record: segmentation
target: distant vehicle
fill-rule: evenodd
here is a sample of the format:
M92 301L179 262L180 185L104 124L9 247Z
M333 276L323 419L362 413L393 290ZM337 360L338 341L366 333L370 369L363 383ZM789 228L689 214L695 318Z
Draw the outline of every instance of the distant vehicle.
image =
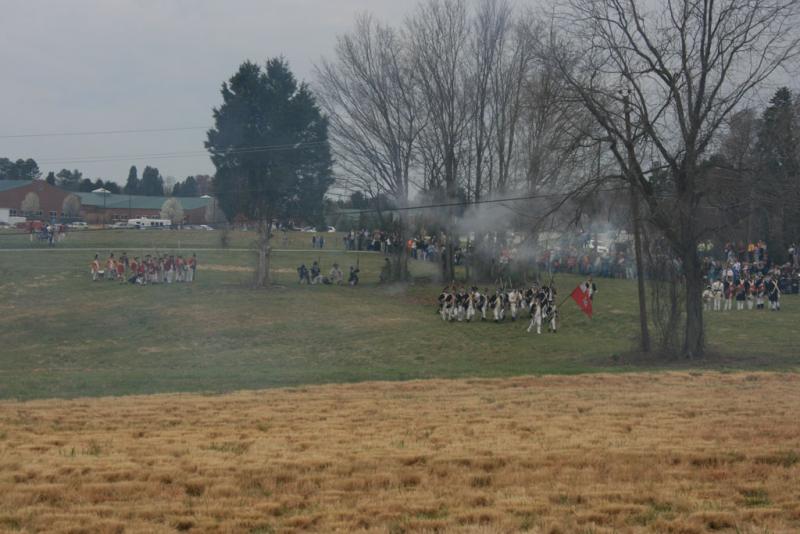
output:
M167 219L153 219L142 217L143 218L129 219L127 223L129 227L140 229L157 229L170 228L172 225L171 221Z
M312 227L308 226L310 227L305 227L301 229L302 232L311 233L317 232L315 231L317 230L313 227Z
M596 249L597 252L601 254L607 254L611 251L608 244L600 244L600 242L593 239L591 239L586 243L585 248L590 249Z
M128 222L121 221L114 223L111 227L111 228L120 229L125 229L132 228L129 224Z
M336 232L336 228L332 226L327 226L325 231L329 233L334 233Z
M208 231L212 231L215 229L211 227L211 226L203 224L204 225L199 225L198 229Z
M78 230L83 229L88 229L88 224L85 222L80 221L78 222L74 222L69 224L68 226L69 228Z

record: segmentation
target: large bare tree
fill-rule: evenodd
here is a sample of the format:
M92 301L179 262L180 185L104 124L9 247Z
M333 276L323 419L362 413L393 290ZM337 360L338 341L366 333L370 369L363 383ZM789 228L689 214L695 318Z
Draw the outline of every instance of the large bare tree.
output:
M446 197L449 201L456 199L463 168L464 153L468 142L469 131L474 115L474 98L467 63L469 52L469 36L472 29L466 0L429 0L419 6L414 14L408 19L406 27L407 38L412 47L414 71L424 97L428 122L426 133L420 140L436 146L424 148L425 153L430 155L433 163L440 157L441 175ZM453 258L455 246L455 237L451 211L447 218L447 240L442 272L444 280L453 280L455 274Z
M412 69L408 47L396 30L378 23L369 15L358 17L353 31L338 38L334 60L323 60L316 70L319 99L329 118L334 150L339 165L347 176L345 185L365 191L376 197L380 195L393 199L398 207L406 207L409 197L415 144L425 123L424 110L421 105L419 91ZM394 274L403 280L407 275L406 247L400 247ZM404 211L400 211L400 230L402 243L406 229Z
M469 86L473 94L473 116L470 128L469 152L470 166L469 173L471 178L469 192L473 200L479 201L483 191L487 186L491 190L492 159L490 152L493 137L496 132L491 106L494 94L493 80L495 79L498 63L501 59L511 24L512 12L510 5L506 0L481 0L471 21L472 30L469 45L469 61L465 63L468 70ZM485 183L487 173L489 184Z
M698 245L707 230L701 226L698 207L704 195L700 168L726 119L768 78L794 58L798 51L798 0L667 0L663 2L642 2L635 0L572 0L557 18L561 37L553 37L548 55L557 67L574 66L578 68L560 68L565 80L610 139L610 148L623 173L638 190L647 207L651 221L664 236L681 262L685 278L685 325L683 354L690 358L703 356L705 349L702 300L702 276ZM657 188L652 179L649 157L641 153L637 135L627 134L626 123L636 132L641 131L667 177ZM628 99L627 115L624 102Z
M407 202L410 189L410 174L413 163L413 147L424 122L405 44L394 29L376 22L370 15L358 17L353 31L338 38L334 60L323 60L316 70L318 96L323 107L328 114L338 163L355 184L367 191L387 194L403 205Z
M592 146L592 138L598 135L594 119L587 113L575 96L561 71L574 69L575 65L570 65L567 58L559 58L559 63L553 62L548 54L548 27L533 17L528 17L526 22L521 28L537 53L525 76L522 97L522 133L519 148L523 155L524 189L530 193L568 191L576 186L576 180L580 181L585 175L587 159L593 161L596 174L600 174L600 160L605 158L603 151L598 151L596 142L592 150L587 151L587 146Z
M497 50L494 68L491 73L491 100L490 105L493 123L493 144L496 167L492 188L501 193L516 186L514 176L515 162L521 158L517 157L520 133L523 128L525 88L532 71L534 55L534 42L529 32L533 20L527 12L524 16L513 13L507 6L497 19L503 23L501 27L503 31L497 40ZM511 23L512 15L515 22Z

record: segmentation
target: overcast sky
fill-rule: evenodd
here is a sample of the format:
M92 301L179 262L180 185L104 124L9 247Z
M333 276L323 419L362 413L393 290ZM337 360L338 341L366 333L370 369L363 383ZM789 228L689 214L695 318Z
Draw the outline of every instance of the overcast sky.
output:
M209 160L202 152L205 133L203 129L169 132L87 136L10 138L1 136L46 133L201 127L211 125L211 108L220 104L219 88L245 58L260 62L270 56L285 55L298 78L310 80L314 62L330 54L337 35L349 30L356 14L369 11L386 21L399 23L415 4L408 0L3 0L0 32L0 157L37 159L43 172L77 168L88 177L111 178L123 183L130 165L157 165L163 175L182 179L189 175L214 172ZM191 157L129 157L135 155L173 153L196 151ZM105 159L114 161L74 161Z

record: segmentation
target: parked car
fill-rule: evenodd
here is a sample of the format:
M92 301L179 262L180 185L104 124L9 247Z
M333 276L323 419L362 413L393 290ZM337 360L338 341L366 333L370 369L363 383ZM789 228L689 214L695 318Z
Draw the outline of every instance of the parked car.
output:
M128 223L123 221L121 221L114 223L111 227L111 228L120 229L125 229L132 228Z
M213 231L215 229L211 227L211 226L203 224L204 225L199 225L197 228L201 230L209 231Z
M86 222L78 221L80 222L75 222L68 224L69 228L77 230L86 229L88 229L88 225Z
M326 232L330 233L334 233L336 232L336 228L332 226L327 226L326 231Z

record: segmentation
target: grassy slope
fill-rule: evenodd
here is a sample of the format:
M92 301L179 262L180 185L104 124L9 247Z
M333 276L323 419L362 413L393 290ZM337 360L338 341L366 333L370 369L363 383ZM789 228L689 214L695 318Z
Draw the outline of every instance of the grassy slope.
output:
M268 293L247 288L252 252L200 252L201 271L196 285L134 287L112 283L91 283L87 273L91 252L62 248L52 251L0 252L0 398L69 397L183 391L225 391L301 384L442 377L503 376L552 373L556 374L660 368L651 364L625 360L636 328L635 285L624 281L600 280L594 321L587 320L570 301L563 309L563 329L558 335L526 335L526 324L443 324L434 313L436 287L422 284L405 289L377 287L374 283L383 258L376 254L359 254L363 287L296 287L294 267L320 257L326 270L334 260L346 267L356 262L355 253L277 252L273 269L280 287ZM709 317L709 340L717 356L694 366L721 368L798 369L796 326L800 317L796 298L787 298L781 314L746 312ZM216 246L213 232L127 232L118 237L116 251L147 245L142 240L158 240L161 248L193 242L196 247ZM81 246L90 246L105 254L109 234L84 234ZM433 265L414 263L415 275L432 277ZM563 276L557 280L564 294L579 280ZM303 246L309 235L294 235L290 248ZM246 243L247 236L235 235L236 243ZM680 362L667 365L672 368L687 366Z

